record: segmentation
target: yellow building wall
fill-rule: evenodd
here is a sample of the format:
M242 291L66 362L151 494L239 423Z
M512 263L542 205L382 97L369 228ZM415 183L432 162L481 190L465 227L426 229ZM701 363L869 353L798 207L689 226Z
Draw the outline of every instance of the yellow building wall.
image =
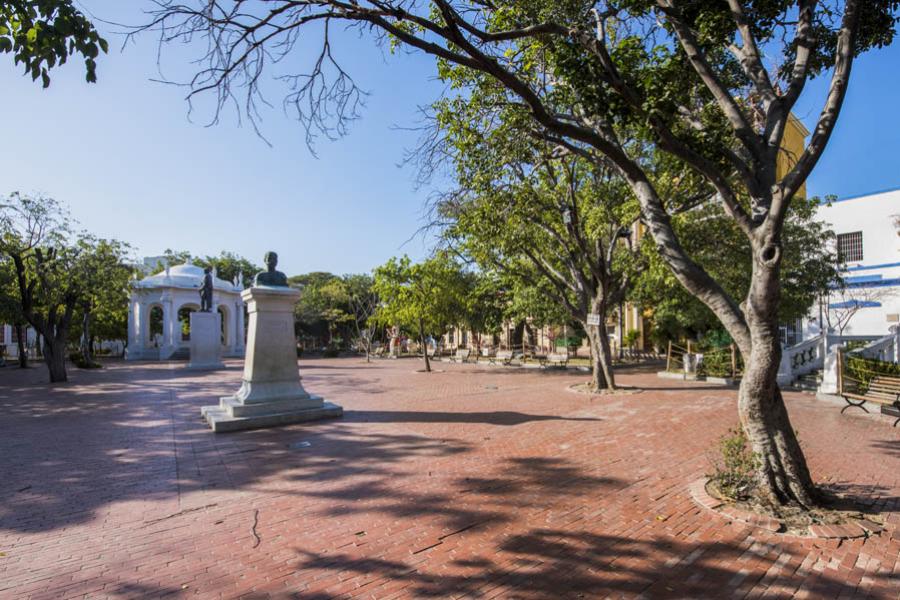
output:
M801 122L791 113L788 120L782 142L782 147L777 159L776 174L779 179L785 175L796 163L805 148L806 142L809 132ZM806 187L805 182L797 192L798 196L806 198Z

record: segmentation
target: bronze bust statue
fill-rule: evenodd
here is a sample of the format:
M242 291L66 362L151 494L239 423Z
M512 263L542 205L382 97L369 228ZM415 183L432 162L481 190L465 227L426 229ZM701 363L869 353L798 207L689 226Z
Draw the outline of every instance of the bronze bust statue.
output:
M288 287L288 282L285 274L275 269L277 265L278 259L277 253L270 251L265 254L264 261L268 270L257 273L254 279L253 286Z
M200 312L211 312L213 301L213 284L210 266L206 267L204 270L203 282L199 290L201 305Z

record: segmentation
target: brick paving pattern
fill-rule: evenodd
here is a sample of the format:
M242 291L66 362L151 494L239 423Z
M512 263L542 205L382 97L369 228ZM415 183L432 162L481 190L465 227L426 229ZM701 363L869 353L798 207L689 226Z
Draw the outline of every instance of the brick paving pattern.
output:
M181 364L112 364L101 372L74 372L70 384L48 387L44 369L0 371L0 598L451 598L899 598L900 592L900 433L886 417L840 414L838 407L799 393L785 395L816 480L866 503L866 510L888 516L884 532L853 540L794 538L755 528L700 507L691 497L690 485L708 471L715 440L736 423L735 390L705 384L657 379L650 370L622 372L621 383L642 387L643 393L608 398L566 392L565 386L584 380L585 374L439 363L440 373L419 374L417 361L301 360L305 386L346 408L341 420L234 434L211 434L199 417L199 408L236 389L241 373L238 361L217 373L187 372Z

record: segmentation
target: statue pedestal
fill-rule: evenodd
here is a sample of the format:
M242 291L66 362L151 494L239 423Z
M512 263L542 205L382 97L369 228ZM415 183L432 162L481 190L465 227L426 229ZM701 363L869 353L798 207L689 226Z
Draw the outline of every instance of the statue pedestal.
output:
M190 317L190 359L187 368L200 370L225 368L221 358L221 315L217 312L191 312Z
M301 384L297 361L293 309L300 292L292 288L259 286L244 290L242 297L247 305L250 318L243 378L240 389L233 395L221 398L219 406L205 406L200 411L215 432L261 428L341 416L342 408L306 392Z

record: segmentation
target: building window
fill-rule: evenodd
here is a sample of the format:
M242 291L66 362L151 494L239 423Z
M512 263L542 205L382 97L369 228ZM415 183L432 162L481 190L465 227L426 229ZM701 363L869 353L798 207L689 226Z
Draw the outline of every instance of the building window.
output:
M847 233L837 235L837 243L838 257L840 261L845 263L850 262L861 262L863 259L863 246L862 231L857 232Z
M779 326L779 333L781 344L786 347L794 346L801 341L801 335L802 327L799 321L785 324Z

